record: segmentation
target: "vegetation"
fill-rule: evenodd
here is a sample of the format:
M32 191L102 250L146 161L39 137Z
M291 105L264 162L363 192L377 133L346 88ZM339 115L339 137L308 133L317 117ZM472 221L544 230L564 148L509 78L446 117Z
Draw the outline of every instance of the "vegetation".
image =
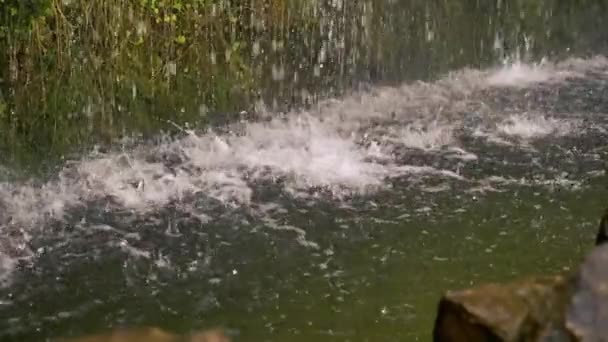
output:
M602 11L602 0L575 1L567 5L557 0L493 2L425 0L403 2L366 0L356 1L309 0L298 1L276 0L0 0L0 157L6 161L30 157L61 155L77 146L110 141L122 135L155 132L170 119L177 122L207 122L209 113L223 113L250 108L260 99L276 108L315 101L318 94L330 94L355 86L358 81L401 81L404 77L425 78L475 60L487 64L527 42L531 51L545 51L552 46L554 37L576 41L576 37L552 27L568 27L561 20L590 16L572 15L577 11ZM497 36L501 36L508 51L493 49ZM588 23L596 29L598 23ZM522 18L524 12L533 14Z
M231 6L228 1L190 0L102 0L98 1L78 0L65 1L55 0L1 0L0 45L6 48L0 57L0 80L0 106L1 134L12 151L22 152L14 144L20 144L26 149L51 147L59 153L67 147L92 141L106 141L136 127L138 131L156 130L168 117L176 121L197 120L196 116L206 113L207 109L227 111L241 109L249 102L255 88L254 64L245 62L245 56L251 55L251 45L243 44L271 31L286 10L284 2L251 1L249 6ZM300 25L296 20L291 25Z

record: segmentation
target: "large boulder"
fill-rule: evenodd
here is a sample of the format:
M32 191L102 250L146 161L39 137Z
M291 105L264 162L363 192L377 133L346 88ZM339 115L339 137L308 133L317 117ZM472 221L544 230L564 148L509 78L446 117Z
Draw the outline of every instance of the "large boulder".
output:
M576 338L577 341L592 342L608 341L608 243L597 247L587 256L578 273L575 282L574 292L570 301L570 305L566 314L566 325Z
M539 341L608 342L608 242L608 209L600 220L599 230L596 237L596 246L586 257L579 269L572 275L533 278L516 281L506 284L488 284L465 290L449 292L441 299L433 333L434 341L502 341L535 342Z
M570 341L570 336L562 324L568 296L571 288L569 278L560 276L525 279L506 284L487 284L471 289L449 292L441 299L433 333L434 341L553 341Z

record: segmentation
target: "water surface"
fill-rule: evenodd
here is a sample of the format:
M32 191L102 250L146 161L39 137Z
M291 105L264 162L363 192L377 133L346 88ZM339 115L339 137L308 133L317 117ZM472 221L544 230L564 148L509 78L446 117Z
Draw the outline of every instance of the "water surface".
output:
M592 244L599 215L606 202L605 162L608 155L608 59L601 55L602 38L582 20L588 9L574 13L558 6L546 19L553 25L579 20L577 40L537 32L537 51L529 46L530 61L507 60L503 65L502 51L476 55L467 43L487 42L472 34L449 44L459 46L425 59L427 35L406 40L420 43L419 49L401 50L398 42L376 50L394 57L377 62L375 78L353 73L352 79L368 78L362 88L338 84L317 84L323 99L289 109L264 105L211 126L174 120L172 133L159 132L85 148L85 152L63 149L63 157L29 176L8 161L2 167L0 190L0 278L0 335L7 340L28 341L90 333L117 326L154 325L179 332L218 324L231 329L241 341L339 341L429 340L438 297L446 290L539 273L554 273L572 269ZM381 9L385 32L394 42L405 24L387 24L398 6ZM475 6L457 13L480 19L490 9ZM497 32L522 32L518 25L503 24ZM418 71L421 65L434 71L425 74L409 73L394 65ZM453 20L465 26L470 22L455 14ZM269 92L266 96L280 99L280 94ZM375 70L362 62L361 70ZM342 95L331 95L335 86Z

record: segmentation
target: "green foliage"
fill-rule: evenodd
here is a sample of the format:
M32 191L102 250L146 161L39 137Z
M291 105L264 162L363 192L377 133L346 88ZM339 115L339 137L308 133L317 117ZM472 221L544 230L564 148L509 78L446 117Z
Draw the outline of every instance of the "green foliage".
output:
M27 32L31 27L32 22L37 18L51 14L52 0L0 0L0 34L4 36L13 33L13 34Z
M7 108L6 103L5 103L3 98L0 95L0 119L4 118L6 114L6 110Z
M39 149L41 155L60 155L74 146L110 141L121 134L156 132L169 119L178 123L211 120L209 116L202 117L201 107L212 113L250 109L259 98L281 110L295 102L310 103L322 95L330 95L362 80L401 81L406 75L418 79L473 63L488 64L518 49L545 51L564 41L579 43L576 20L584 19L591 28L603 27L601 14L594 25L584 7L600 12L605 0L582 0L567 2L556 0L515 1L417 0L406 1L378 0L347 1L309 0L0 0L0 93L5 97L0 104L0 145L10 146L17 157ZM505 52L492 49L499 35L504 40Z

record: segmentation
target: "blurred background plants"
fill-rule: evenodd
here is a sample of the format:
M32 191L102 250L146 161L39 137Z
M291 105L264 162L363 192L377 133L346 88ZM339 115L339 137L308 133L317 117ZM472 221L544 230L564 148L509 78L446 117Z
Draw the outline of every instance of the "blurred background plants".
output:
M394 83L407 79L425 79L458 67L488 65L507 55L535 55L571 40L574 45L584 43L577 39L579 32L563 31L563 26L599 31L587 13L605 10L603 0L581 0L565 3L559 0L475 1L420 0L406 1L382 0L242 0L0 0L0 164L36 165L41 158L47 161L88 147L94 143L109 143L122 136L151 135L171 126L166 121L203 125L212 120L229 120L238 111L251 109L261 102L275 110L285 110L292 106L313 103L320 97L333 96L357 87L361 82ZM564 21L577 21L577 25L569 25Z

